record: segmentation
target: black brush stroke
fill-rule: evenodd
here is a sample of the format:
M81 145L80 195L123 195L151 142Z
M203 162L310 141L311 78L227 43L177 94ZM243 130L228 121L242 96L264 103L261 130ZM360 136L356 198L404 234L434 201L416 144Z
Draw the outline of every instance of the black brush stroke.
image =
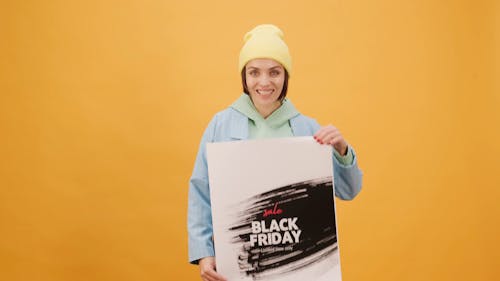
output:
M247 201L240 203L244 204L243 211L237 214L238 221L228 229L236 234L232 238L233 243L242 244L238 261L240 269L245 275L250 276L257 280L295 271L306 266L311 265L329 256L337 250L337 240L334 211L333 198L332 177L323 178L305 181L285 186L252 197ZM272 219L290 218L298 217L297 225L301 230L300 242L274 246L251 246L250 237L252 233L251 222L264 220L268 225ZM263 216L265 210L273 209L276 203L283 213L266 217Z

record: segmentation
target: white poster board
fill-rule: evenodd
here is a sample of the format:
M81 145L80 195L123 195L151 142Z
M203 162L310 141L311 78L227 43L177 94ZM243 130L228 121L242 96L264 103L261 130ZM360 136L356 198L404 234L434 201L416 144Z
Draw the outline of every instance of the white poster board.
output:
M310 137L295 137L274 139L211 143L207 144L207 155L217 271L229 280L295 280L336 281L341 279L334 200L332 150L331 146L320 145Z

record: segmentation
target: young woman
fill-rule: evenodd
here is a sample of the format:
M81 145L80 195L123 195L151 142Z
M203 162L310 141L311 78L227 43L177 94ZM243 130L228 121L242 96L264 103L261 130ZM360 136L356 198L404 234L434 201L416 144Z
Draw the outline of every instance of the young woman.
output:
M355 152L348 144L338 129L331 125L321 127L316 121L299 113L290 101L286 97L289 79L292 68L291 59L288 48L283 39L284 35L280 29L273 25L266 24L257 26L246 34L244 38L245 43L240 52L239 63L244 93L228 108L216 114L209 124L203 135L199 149L189 187L188 218L189 250L189 259L192 264L199 264L202 280L225 280L223 276L217 273L214 256L213 235L206 155L205 147L207 142L216 142L265 138L301 136L312 136L319 144L334 146L332 160L334 165L335 195L344 200L352 200L361 189L362 174L358 167Z

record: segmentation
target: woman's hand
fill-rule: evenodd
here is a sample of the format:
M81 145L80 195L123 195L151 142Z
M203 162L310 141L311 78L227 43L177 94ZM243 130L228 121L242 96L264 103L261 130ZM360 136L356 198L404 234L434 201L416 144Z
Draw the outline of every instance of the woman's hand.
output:
M226 281L226 279L222 276L216 272L216 266L215 257L206 257L199 260L199 264L201 279L204 281Z
M347 143L338 129L332 125L322 126L314 135L314 138L318 143L332 145L335 149L341 156L345 156L347 153L348 144Z

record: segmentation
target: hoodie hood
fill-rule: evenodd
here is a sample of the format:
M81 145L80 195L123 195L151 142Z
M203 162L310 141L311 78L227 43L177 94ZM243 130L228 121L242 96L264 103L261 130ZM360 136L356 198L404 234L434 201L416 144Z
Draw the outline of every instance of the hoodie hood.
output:
M258 129L261 125L276 129L281 127L285 125L289 125L288 120L296 116L300 114L299 113L294 106L286 97L281 106L265 119L260 114L255 107L249 95L244 93L230 106L240 112L252 120Z

